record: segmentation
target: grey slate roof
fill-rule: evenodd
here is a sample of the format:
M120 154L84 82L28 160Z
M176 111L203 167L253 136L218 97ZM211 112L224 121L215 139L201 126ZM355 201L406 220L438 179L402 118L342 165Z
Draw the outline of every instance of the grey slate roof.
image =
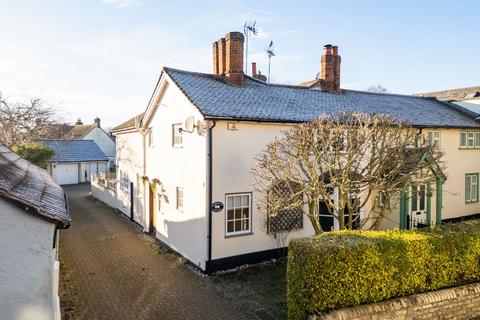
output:
M416 126L433 127L480 127L478 123L462 112L448 103L439 101L433 98L426 98L415 96L375 93L350 90L343 90L339 93L331 93L319 90L297 86L280 85L268 84L250 77L245 76L245 86L239 87L230 85L220 78L210 74L195 73L164 67L164 71L199 109L206 118L223 118L237 120L246 120L280 122L303 122L312 120L321 115L334 114L345 112L359 112L368 114L379 113L390 114L399 119L408 121Z
M63 190L60 186L56 184L47 172L22 158L0 143L0 196L9 200L27 209L31 213L54 223L64 228L69 226L70 220L65 195Z
M42 140L41 142L45 145L54 150L55 156L48 162L77 162L100 161L108 161L108 159L104 153L93 140Z

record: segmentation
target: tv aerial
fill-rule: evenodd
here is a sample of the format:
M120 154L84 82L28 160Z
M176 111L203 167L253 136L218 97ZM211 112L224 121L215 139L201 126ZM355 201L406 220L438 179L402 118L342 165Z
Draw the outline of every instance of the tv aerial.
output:
M268 64L268 81L266 82L270 83L270 78L271 62L271 58L275 56L274 50L273 41L270 41L270 43L266 51L268 58L269 63Z
M254 36L257 35L258 31L258 29L256 27L256 21L252 21L254 22L246 22L244 25L244 33L246 42L245 51L245 73L249 72L248 71L248 40L250 36Z

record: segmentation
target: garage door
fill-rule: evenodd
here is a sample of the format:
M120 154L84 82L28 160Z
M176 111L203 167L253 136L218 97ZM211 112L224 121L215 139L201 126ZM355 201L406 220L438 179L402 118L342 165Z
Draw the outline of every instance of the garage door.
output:
M78 178L78 164L57 164L56 168L55 169L56 173L55 177L56 182L61 185L72 184L77 184L79 183Z

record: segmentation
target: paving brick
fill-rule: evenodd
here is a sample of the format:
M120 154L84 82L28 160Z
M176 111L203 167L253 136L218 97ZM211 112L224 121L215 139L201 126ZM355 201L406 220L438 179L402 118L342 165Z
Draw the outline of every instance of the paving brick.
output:
M190 270L174 255L163 252L154 241L142 233L140 229L124 217L105 206L86 199L89 191L89 185L66 186L72 220L71 229L60 231L60 258L62 266L61 279L61 302L64 319L205 319L247 319L240 310L230 305L218 294L210 280Z

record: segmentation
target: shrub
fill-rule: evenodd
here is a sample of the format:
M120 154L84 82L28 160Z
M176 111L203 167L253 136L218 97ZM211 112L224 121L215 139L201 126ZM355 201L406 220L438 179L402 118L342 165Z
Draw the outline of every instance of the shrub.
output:
M40 143L29 143L27 144L22 144L13 146L12 150L19 155L25 159L40 167L45 168L46 162L55 155L54 151L46 146Z
M414 231L344 231L327 233L308 238L292 240L288 248L287 289L287 298L289 319L304 319L309 314L322 314L332 310L367 303L373 303L392 298L459 285L480 280L480 221L469 221Z

